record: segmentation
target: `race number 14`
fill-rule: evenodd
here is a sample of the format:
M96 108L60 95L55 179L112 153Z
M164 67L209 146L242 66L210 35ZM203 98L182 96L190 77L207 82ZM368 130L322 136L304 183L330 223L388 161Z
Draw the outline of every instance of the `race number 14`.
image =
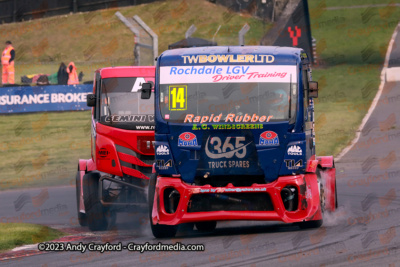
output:
M183 85L175 86L177 85L173 85L169 86L169 109L170 111L174 111L187 110L187 86Z

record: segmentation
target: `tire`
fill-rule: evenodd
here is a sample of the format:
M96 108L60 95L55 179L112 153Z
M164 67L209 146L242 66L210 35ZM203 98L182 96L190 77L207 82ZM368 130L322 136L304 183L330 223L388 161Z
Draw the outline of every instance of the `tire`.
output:
M100 173L90 172L85 174L83 178L83 182L84 202L86 211L87 223L91 231L103 231L108 229L115 221L115 213L108 208L103 206L100 201L99 193L99 185Z
M177 226L154 224L153 225L152 218L152 214L154 198L156 185L157 177L157 173L152 173L150 177L150 180L148 189L148 193L149 215L149 219L152 232L155 238L171 238L175 236L177 231Z
M77 215L78 221L80 226L87 226L87 221L86 214L79 211L79 206L81 190L80 189L80 174L79 169L76 176L76 193L77 211Z
M203 232L211 232L215 230L216 229L217 221L207 221L203 222L199 222L195 223L195 225L198 231Z
M318 228L322 226L323 222L323 220L313 220L315 221L310 221L302 222L298 223L298 226L302 229L307 229Z

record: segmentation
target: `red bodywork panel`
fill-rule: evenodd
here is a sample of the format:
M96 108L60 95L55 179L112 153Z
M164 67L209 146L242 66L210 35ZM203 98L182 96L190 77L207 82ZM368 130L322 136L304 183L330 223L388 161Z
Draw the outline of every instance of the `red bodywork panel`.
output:
M79 207L80 212L85 213L85 209L83 199L83 176L90 171L99 171L114 175L123 176L124 173L131 176L143 179L150 179L139 171L130 167L121 166L121 161L138 166L149 167L153 166L145 163L134 156L138 154L147 155L154 155L154 149L153 145L154 137L154 131L140 131L120 129L100 124L94 121L93 116L94 109L92 107L92 132L94 128L97 133L92 133L92 139L91 143L92 149L92 158L87 160L85 159L79 159L78 169L80 177L80 186ZM110 78L137 77L143 77L150 81L154 82L155 76L155 67L151 66L143 66L137 67L130 66L126 67L111 67L99 69L95 71L95 78L97 73L100 73L101 79ZM117 151L116 145L122 146L125 152ZM142 143L147 141L150 141L150 149ZM95 81L93 84L93 93L95 93Z
M336 210L336 201L337 203L336 196L336 169L334 168L325 168L327 169L322 169L321 172L322 179L325 183L326 192L325 193L325 208L330 211L332 212Z
M129 167L121 166L121 161L139 166L152 167L134 156L135 154L150 155L154 155L154 149L153 145L154 137L154 131L148 131L126 130L107 126L96 122L92 119L92 128L96 128L96 135L95 142L92 134L92 159L79 161L79 170L92 171L96 170L114 175L123 176L124 173L138 178L150 179L139 171ZM121 67L109 67L96 70L95 73L100 73L101 79L110 78L133 77L143 77L154 82L155 70L155 66L142 66L138 67L132 66L123 66ZM150 149L142 145L145 141L150 141ZM125 152L117 151L116 145L123 147ZM95 82L92 90L95 94ZM127 149L132 154L126 154ZM93 119L93 108L92 110L92 117Z
M95 126L96 130L96 136L95 151L96 155L92 155L93 161L95 161L96 169L102 172L115 175L122 176L124 173L128 175L143 179L150 179L139 171L135 169L121 165L121 161L144 167L151 167L151 166L139 160L134 154L150 155L154 155L154 149L153 145L154 137L154 131L148 131L126 130L103 125L97 122ZM130 66L126 66L122 67L109 67L96 70L96 73L99 73L102 79L109 78L132 77L144 77L154 82L155 72L155 67L151 66L142 66L138 67ZM117 150L116 145L118 145L132 151L132 155ZM150 140L150 150L143 147L142 143ZM92 117L93 115L93 108L92 110Z
M80 159L79 162L79 171L92 171L96 170L96 166L92 159L84 160L86 159Z
M334 166L334 160L333 156L320 156L315 158L317 159L320 166L324 168L333 168Z
M336 170L334 167L334 160L333 156L321 156L317 157L313 156L308 162L306 170L308 172L315 172L318 166L323 180L324 181L326 190L325 195L325 204L326 202L325 208L332 212L336 210Z
M139 178L145 179L149 179L149 178L137 170L127 167L121 166L121 161L127 162L139 166L151 167L152 166L140 161L137 157L121 152L117 151L116 145L126 148L137 154L148 155L154 155L154 149L153 145L154 137L154 131L140 131L119 129L97 123L96 130L97 128L96 147L96 166L99 171L119 176L123 176L123 173ZM150 141L151 150L141 151L138 148L138 139L143 142Z
M206 221L239 220L263 220L282 221L286 223L290 223L322 219L322 214L320 208L320 203L318 186L316 174L304 174L306 175L284 176L269 184L256 184L246 187L235 187L231 186L223 187L211 187L210 185L200 186L194 186L183 183L180 178L159 177L157 181L152 214L153 224L177 225L183 223ZM275 210L272 211L221 211L199 212L187 212L190 198L194 194L202 194L202 192L208 192L224 193L226 189L229 189L229 193L235 193L236 190L248 193L253 193L268 192ZM297 186L299 194L299 209L291 212L286 211L282 201L280 191L287 185ZM164 206L164 189L174 187L180 194L180 199L177 210L173 215L166 212Z
M131 66L133 67L122 66L124 67L109 67L96 70L96 73L100 73L102 79L109 78L130 77L154 77L155 75L155 67L151 66L143 66L137 67Z
M321 173L323 180L325 180L327 190L326 195L326 208L332 212L336 210L336 204L337 200L336 199L336 170L334 166L334 160L333 156L321 156L316 158L318 160L318 164L322 167Z
M312 155L307 162L306 168L306 172L309 173L315 173L318 165L318 160L315 159L315 155Z

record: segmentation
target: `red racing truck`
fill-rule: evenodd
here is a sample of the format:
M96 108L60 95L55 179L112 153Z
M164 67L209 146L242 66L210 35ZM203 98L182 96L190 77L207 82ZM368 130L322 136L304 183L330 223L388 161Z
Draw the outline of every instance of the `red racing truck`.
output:
M313 98L318 96L318 83L312 80L309 58L305 52L298 48L258 46L209 47L167 50L158 57L155 88L156 155L155 171L151 177L149 187L149 210L151 227L154 237L170 237L175 235L178 225L184 223L195 223L196 229L210 231L216 227L217 221L232 220L259 220L295 223L304 228L321 226L324 211L334 211L337 206L335 168L332 156L315 156L314 105ZM147 98L150 84L145 84L142 98Z
M76 177L76 192L78 219L81 226L88 225L91 231L106 230L115 222L117 211L125 211L131 208L138 210L145 208L147 200L146 193L149 178L154 160L154 98L141 99L142 84L154 83L155 67L113 67L103 68L95 71L93 94L87 94L87 105L92 107L91 154L91 159L79 159L78 170Z

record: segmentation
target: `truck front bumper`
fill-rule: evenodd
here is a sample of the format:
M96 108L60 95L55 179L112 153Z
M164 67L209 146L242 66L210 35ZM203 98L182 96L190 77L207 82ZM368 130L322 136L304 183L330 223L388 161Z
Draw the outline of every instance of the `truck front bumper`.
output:
M185 223L205 221L242 220L252 220L281 221L286 223L290 223L322 219L322 215L320 205L319 186L317 180L317 176L313 173L301 175L279 177L276 181L268 184L254 184L250 186L242 187L234 187L231 183L224 187L213 187L209 185L201 186L195 186L184 183L180 178L158 177L155 190L152 214L152 218L153 224L174 225ZM267 211L237 210L226 210L210 211L192 212L188 211L192 197L199 194L216 194L220 195L229 194L237 194L238 199L242 193L265 193L269 195L273 208ZM298 208L294 211L286 211L281 195L282 189L288 186L294 186L298 192ZM165 202L168 200L164 193L167 188L170 193L171 188L177 190L180 196L176 210L172 213L165 210Z

